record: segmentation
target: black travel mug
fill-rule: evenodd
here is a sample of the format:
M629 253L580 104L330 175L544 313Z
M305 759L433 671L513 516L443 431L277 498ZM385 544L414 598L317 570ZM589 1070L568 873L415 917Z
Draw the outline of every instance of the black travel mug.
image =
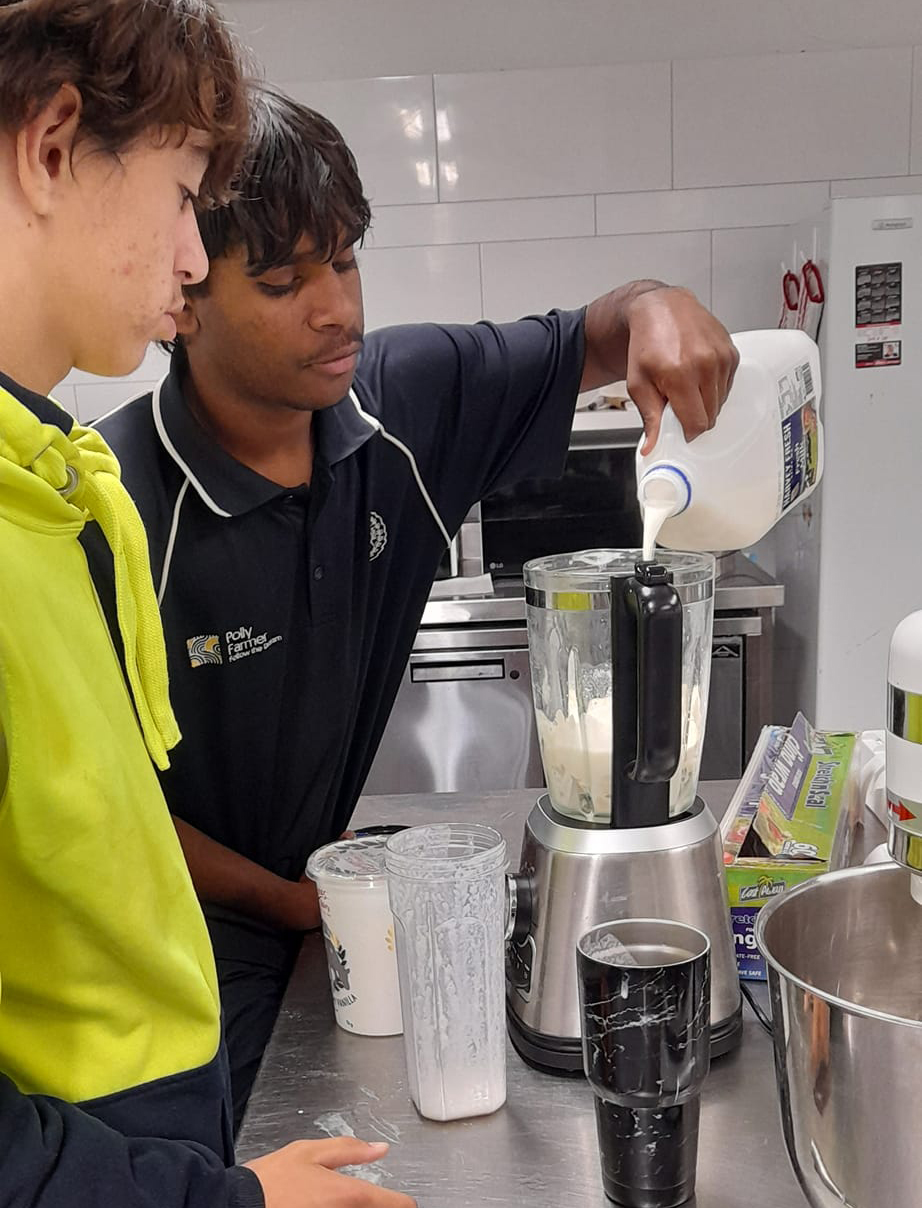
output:
M595 1096L603 1185L608 1198L626 1208L674 1208L691 1198L695 1191L700 1093L710 1062L709 940L701 931L681 923L656 919L630 919L600 924L581 937L577 947L584 1067Z

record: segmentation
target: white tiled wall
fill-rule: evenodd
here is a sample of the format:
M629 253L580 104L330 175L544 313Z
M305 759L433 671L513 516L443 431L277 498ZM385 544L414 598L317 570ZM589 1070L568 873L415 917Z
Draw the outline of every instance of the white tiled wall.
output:
M438 193L433 88L431 75L387 78L320 82L283 81L280 86L296 99L333 119L353 151L360 166L366 194L376 204L394 204L438 201Z
M256 41L269 69L287 90L339 123L357 156L374 210L374 226L362 256L368 327L424 319L469 322L483 315L502 320L555 305L574 306L633 276L656 276L692 288L732 330L776 323L784 225L819 211L828 197L922 191L922 47L883 45L878 26L868 30L864 49L740 55L723 46L723 58L623 62L620 51L600 65L500 71L486 45L478 62L489 70L391 76L383 43L379 78L319 80L307 40L294 54L291 27L279 22L282 0L230 5L262 21ZM164 360L152 352L128 384L103 382L75 373L58 393L86 421L159 377ZM358 61L365 66L373 49L365 42ZM702 0L695 12L713 9L718 0Z
M336 80L351 77L382 77L412 73L468 73L624 63L720 56L776 54L853 48L922 45L922 9L917 0L721 0L580 0L574 4L555 0L259 0L222 0L222 7L275 79Z
M891 175L908 173L912 82L912 50L908 48L676 62L674 66L674 184L679 188Z
M482 315L481 276L478 245L460 244L398 248L376 248L365 251L360 255L369 327L412 322L476 322Z
M155 384L165 374L168 363L167 356L155 346L151 346L143 362L134 373L123 379L100 378L90 374L75 370L52 393L56 400L72 411L84 425L100 417L133 396L152 390Z
M699 297L710 298L710 236L708 232L675 232L663 234L639 234L536 241L523 241L483 244L482 251L484 314L501 321L511 320L529 312L549 310L554 306L576 307L611 288L613 284L646 276L680 282L693 289Z
M488 198L515 198L667 188L671 185L670 63L647 63L585 69L503 72L434 76L441 201L472 201Z

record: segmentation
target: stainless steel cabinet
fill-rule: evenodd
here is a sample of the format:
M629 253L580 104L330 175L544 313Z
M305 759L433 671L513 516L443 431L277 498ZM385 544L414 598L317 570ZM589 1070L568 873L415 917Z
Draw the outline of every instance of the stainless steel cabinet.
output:
M382 743L363 792L367 793L482 791L544 785L535 729L525 628L520 625L506 628L421 632L407 669Z

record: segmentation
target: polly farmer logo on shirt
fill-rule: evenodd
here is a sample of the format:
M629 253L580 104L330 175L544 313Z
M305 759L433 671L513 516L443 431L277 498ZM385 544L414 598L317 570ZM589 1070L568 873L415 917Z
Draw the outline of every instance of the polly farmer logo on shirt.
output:
M223 659L220 646L220 638L216 635L202 635L187 639L186 644L191 666L194 668L206 665L218 665L222 663Z
M279 634L270 637L267 631L255 634L253 625L225 631L223 639L217 634L203 635L187 639L186 644L190 663L193 668L209 665L220 665L225 662L232 663L256 654L260 654L283 640L283 635Z

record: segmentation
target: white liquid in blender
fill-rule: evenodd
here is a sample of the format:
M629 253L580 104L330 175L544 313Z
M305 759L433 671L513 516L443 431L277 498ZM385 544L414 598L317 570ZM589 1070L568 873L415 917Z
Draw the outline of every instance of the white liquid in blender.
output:
M566 715L559 710L552 719L539 710L536 715L539 738L550 797L555 808L569 815L589 821L601 821L611 819L612 704L610 696L592 698L581 715L575 693L570 693ZM684 813L693 804L696 790L703 722L700 697L697 687L693 689L689 700L688 688L683 686L682 711L685 730L679 766L671 781L670 798L670 814Z

